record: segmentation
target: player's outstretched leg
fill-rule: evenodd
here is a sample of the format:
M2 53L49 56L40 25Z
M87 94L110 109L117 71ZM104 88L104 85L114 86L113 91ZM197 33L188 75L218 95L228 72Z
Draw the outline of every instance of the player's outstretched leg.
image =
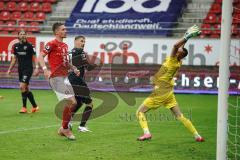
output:
M177 119L178 120L184 124L184 125L193 136L194 136L195 140L195 141L199 142L203 142L204 140L198 133L194 126L190 120L184 117L184 116L181 112L178 106L174 106L176 107L171 108L171 110Z
M143 130L144 134L142 136L138 137L138 139L136 140L142 141L146 140L150 140L152 137L152 136L149 130L147 120L145 116L145 114L149 109L145 106L142 104L139 108L136 113L137 118L141 127Z
M75 99L76 98L72 97L68 99L65 99L65 103L62 105L64 105L62 120L62 127L58 130L58 134L62 136L66 136L67 138L71 140L75 140L75 137L71 131L68 127L68 125L71 119L72 113L72 112L75 108L76 104L77 104Z

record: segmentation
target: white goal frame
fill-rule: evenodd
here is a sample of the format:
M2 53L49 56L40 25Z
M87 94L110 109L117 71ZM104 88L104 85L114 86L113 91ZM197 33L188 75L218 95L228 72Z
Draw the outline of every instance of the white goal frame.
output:
M223 0L222 5L222 11L221 32L220 53L219 60L220 64L219 65L219 80L218 99L217 130L217 142L216 159L219 160L227 160L227 137L228 139L227 133L228 127L227 129L228 111L228 98L229 78L230 70L229 72L230 51L231 32L232 16L232 10L233 12L232 4L232 0Z

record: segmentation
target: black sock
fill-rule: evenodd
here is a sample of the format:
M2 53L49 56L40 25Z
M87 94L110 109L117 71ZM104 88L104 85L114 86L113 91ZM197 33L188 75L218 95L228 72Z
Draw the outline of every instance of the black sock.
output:
M25 107L26 109L27 101L27 96L28 92L22 92L21 95L22 95L22 99L23 107Z
M88 106L86 106L82 116L82 120L81 121L80 126L83 127L87 124L86 123L88 120L90 116L92 111L92 107Z
M82 105L82 103L76 103L78 104L74 106L71 111L72 113L72 120L75 120L73 118L75 114L79 109Z
M75 107L72 112L75 113L80 109L82 105L82 101L80 97L76 96L75 95L76 102L77 100L77 105Z
M28 98L34 108L38 107L37 106L36 102L35 101L34 97L31 91L29 91L27 95Z

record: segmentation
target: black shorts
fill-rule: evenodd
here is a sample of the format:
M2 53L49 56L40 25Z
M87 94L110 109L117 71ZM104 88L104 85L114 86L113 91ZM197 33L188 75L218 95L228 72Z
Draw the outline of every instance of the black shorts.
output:
M29 84L29 82L31 78L33 71L34 70L22 70L20 69L18 70L19 74L19 82L20 82L24 83Z
M70 73L68 77L69 80L73 88L75 95L75 97L78 103L82 103L89 104L93 101L92 100L90 96L90 91L85 81L82 77L76 76L75 73L71 72Z

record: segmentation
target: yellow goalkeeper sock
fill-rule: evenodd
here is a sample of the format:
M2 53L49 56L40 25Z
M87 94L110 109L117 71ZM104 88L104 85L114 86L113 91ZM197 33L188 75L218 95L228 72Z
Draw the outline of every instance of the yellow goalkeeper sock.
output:
M178 120L182 122L187 129L195 136L199 134L198 133L197 131L189 119L185 118L182 114L180 117L177 117Z
M143 112L138 112L137 114L137 118L142 129L143 129L145 135L146 134L150 134L150 133L147 122L145 115Z

